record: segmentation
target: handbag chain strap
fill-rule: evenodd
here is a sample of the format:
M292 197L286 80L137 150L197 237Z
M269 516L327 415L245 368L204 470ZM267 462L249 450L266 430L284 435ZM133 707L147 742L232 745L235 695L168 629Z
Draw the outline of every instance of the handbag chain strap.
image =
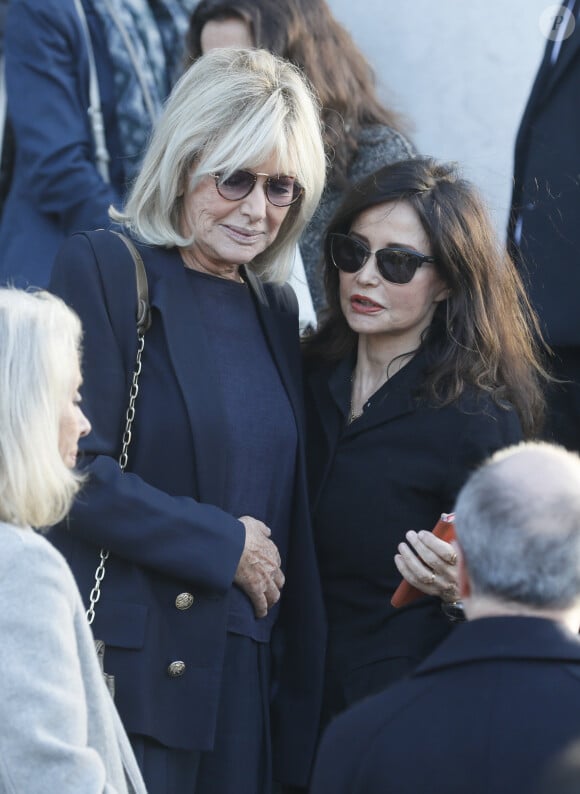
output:
M137 308L137 330L138 340L135 365L129 395L129 401L125 419L125 428L122 439L122 447L118 462L121 471L125 471L128 460L128 450L132 436L132 427L135 415L135 404L139 389L139 378L142 367L142 357L145 340L145 334L150 326L151 322L146 271L140 254L130 239L116 232L112 232L118 235L128 248L134 262L138 297ZM105 564L110 554L109 549L101 548L99 563L95 571L94 584L89 596L89 605L86 614L89 625L93 623L95 615L95 607L100 598L101 592L101 584L106 572Z

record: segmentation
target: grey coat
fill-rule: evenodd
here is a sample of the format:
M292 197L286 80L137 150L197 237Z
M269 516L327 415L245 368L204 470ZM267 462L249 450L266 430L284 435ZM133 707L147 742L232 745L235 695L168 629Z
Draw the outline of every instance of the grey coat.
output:
M315 308L318 313L325 305L324 290L321 263L323 241L328 224L341 203L344 191L331 183L327 183L320 202L300 241L300 248ZM349 168L348 177L352 185L387 164L415 156L413 145L401 134L389 126L376 124L368 126L362 130L359 140L359 149Z
M29 528L24 529L0 522L0 794L147 794L126 736L102 677L94 648L93 638L76 584L64 558L47 540Z

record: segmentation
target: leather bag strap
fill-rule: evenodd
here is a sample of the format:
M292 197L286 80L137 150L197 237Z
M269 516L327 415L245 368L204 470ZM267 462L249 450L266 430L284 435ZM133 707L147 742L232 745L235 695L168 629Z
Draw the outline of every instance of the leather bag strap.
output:
M132 240L125 235L115 231L111 232L121 239L129 251L134 263L138 301L137 306L137 332L139 336L144 335L151 325L151 315L149 302L148 283L145 267L140 253Z

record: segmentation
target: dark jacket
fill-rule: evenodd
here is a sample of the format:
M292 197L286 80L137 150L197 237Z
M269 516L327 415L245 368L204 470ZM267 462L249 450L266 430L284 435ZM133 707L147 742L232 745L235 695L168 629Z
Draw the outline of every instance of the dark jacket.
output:
M371 398L371 406L347 428L352 361L314 371L307 380L309 467L314 528L329 629L326 707L334 713L410 672L448 632L451 626L441 611L439 599L426 597L398 610L390 605L390 599L401 579L393 559L408 530L431 529L442 512L452 511L456 495L470 472L494 451L522 439L522 430L514 409L500 407L487 395L469 389L451 405L438 406L429 400L417 400L416 394L425 377L425 355L418 354Z
M535 791L541 773L565 746L579 736L580 690L580 641L570 631L551 621L529 617L481 618L459 626L419 667L411 678L358 705L340 717L329 728L320 747L310 794L492 794L528 794Z
M244 544L243 524L216 506L224 501L224 462L227 451L220 439L222 410L205 328L186 284L187 274L177 251L141 246L149 281L152 325L147 334L127 473L121 473L117 464L136 349L134 268L122 241L107 231L74 235L63 247L56 262L51 287L74 307L84 321L84 406L94 428L84 443L90 479L71 514L69 524L51 535L70 562L85 599L91 590L100 545L111 550L94 625L95 635L107 643L106 667L116 678L117 705L128 731L153 737L170 747L205 750L212 748L221 677L230 589ZM302 432L303 419L297 315L285 289L262 284L248 273L262 327L289 398L300 431L286 578L279 618L272 639L276 697L272 707L277 775L283 781L303 783L308 771L316 733L325 637L320 593L308 512ZM178 678L167 674L172 661L184 661L186 671ZM178 609L175 598L189 592L194 598L191 608Z
M539 315L550 344L561 347L580 346L580 324L578 320L578 296L580 292L580 166L580 112L578 104L578 87L580 79L580 28L577 22L574 33L563 42L555 65L550 64L553 42L549 41L521 122L515 145L514 182L508 240L512 253L529 287L530 295ZM520 215L523 219L521 252L513 241L515 223Z
M116 117L116 103L112 68L102 26L88 3L84 2L98 76L107 146L111 158L110 169L111 184L106 184L97 171L92 131L87 110L89 106L89 59L85 36L72 0L10 0L5 39L8 111L17 144L12 179L0 226L0 282L15 280L19 285L47 286L56 251L67 236L77 230L109 226L107 211L110 204L119 204L125 188Z

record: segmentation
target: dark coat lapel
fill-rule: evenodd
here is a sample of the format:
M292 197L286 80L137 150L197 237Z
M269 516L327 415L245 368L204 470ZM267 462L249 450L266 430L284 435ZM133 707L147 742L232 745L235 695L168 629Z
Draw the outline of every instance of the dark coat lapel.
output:
M245 277L252 293L260 322L273 359L277 367L295 415L299 429L303 424L303 418L300 370L301 370L298 326L296 317L288 312L281 311L269 302L264 286L254 274L246 269Z
M308 388L312 401L312 411L319 426L322 430L330 449L333 450L341 434L345 422L344 409L333 385L341 382L343 378L347 379L351 370L350 362L341 361L334 371L325 369L312 372L308 378Z
M201 499L206 502L219 504L223 499L226 480L225 458L221 443L214 430L224 412L220 397L220 386L208 343L206 329L202 322L194 291L189 288L185 267L176 264L173 252L164 252L161 267L156 269L157 278L151 301L153 307L158 309L164 326L171 363L185 401L195 449L201 457L195 461ZM298 323L292 315L276 311L269 307L264 287L254 275L247 273L247 281L254 297L259 318L272 354L296 417L298 428L302 427L302 416L299 386L299 370L292 372L288 364L289 350L296 349L296 361L299 368Z
M555 86L569 70L572 63L576 58L580 56L580 30L575 30L568 40L563 41L556 63L552 66L549 62L549 58L543 61L542 66L547 72L546 78L539 87L537 103L542 103L553 91ZM577 20L577 25L580 24ZM551 48L549 50L551 54Z
M195 469L199 486L200 497L204 502L218 504L222 503L226 481L225 460L220 438L215 437L216 416L222 416L224 411L221 405L219 383L208 345L206 330L203 326L194 291L189 288L185 267L175 265L174 257L168 251L168 260L152 292L151 302L153 307L158 309L164 327L170 359L185 402L196 453Z
M546 95L546 86L551 80L553 69L550 61L553 44L551 41L546 47L529 95L525 110L520 123L520 130L526 127L530 117L533 116L536 110Z
M325 367L311 372L308 379L309 423L309 462L312 509L316 511L319 498L332 465L337 446L344 434L353 436L389 422L398 417L414 411L417 407L412 394L423 370L422 356L418 355L385 386L391 388L384 400L377 403L347 428L346 422L350 403L350 383L353 361L350 357L339 362L334 368ZM406 378L402 378L405 370L409 370ZM323 436L325 441L321 445L319 441Z
M477 619L461 625L453 632L444 641L417 669L416 674L419 675L450 666L488 659L553 659L574 661L580 663L580 640L567 629L554 621L538 617L518 616L498 616Z
M419 354L389 381L372 400L372 408L364 412L349 428L349 434L364 432L416 409L416 402L412 395L420 384L424 366L423 356ZM337 438L340 433L340 426L345 423L350 397L350 387L345 384L350 382L353 363L349 360L343 360L331 371L320 371L313 373L310 380L320 420L329 441ZM332 402L334 410L330 409L329 401ZM345 389L348 389L348 397L345 398Z
M553 48L553 42L548 42L532 88L520 127L522 129L527 128L531 119L539 112L544 102L549 99L554 90L555 85L565 76L571 64L580 54L580 31L575 31L570 38L562 42L561 48L556 62L553 66L550 61Z
M368 431L378 426L388 423L401 416L416 411L417 404L414 394L420 382L419 373L423 371L415 358L388 381L371 400L373 406L362 414L351 426L349 432L355 434Z

